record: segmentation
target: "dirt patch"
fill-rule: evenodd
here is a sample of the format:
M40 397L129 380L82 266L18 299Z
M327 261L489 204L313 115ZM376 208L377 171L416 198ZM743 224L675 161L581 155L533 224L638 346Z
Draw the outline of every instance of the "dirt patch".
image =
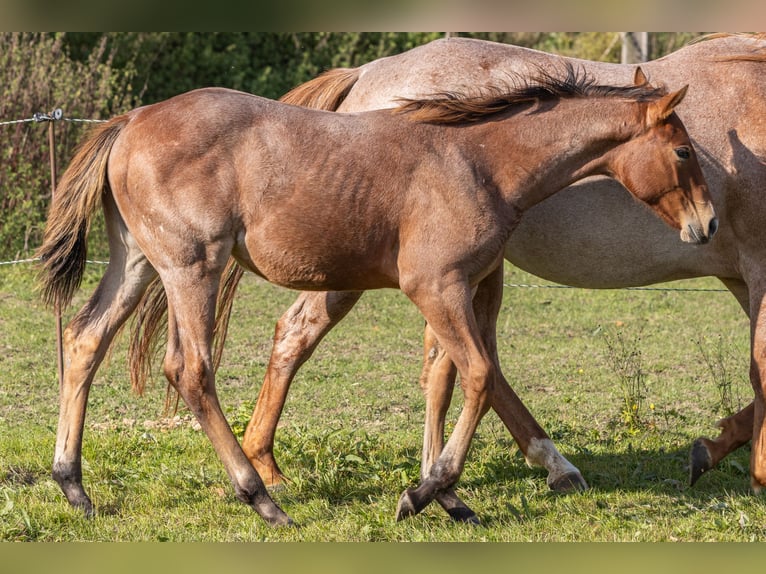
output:
M118 421L98 422L92 424L91 427L96 430L121 430L126 429L141 428L149 430L170 430L182 427L190 427L195 430L201 430L200 425L192 415L187 415L183 416L177 415L173 417L166 417L158 419L141 421L131 418L124 418Z
M20 467L12 466L4 471L0 471L0 484L16 486L31 486L37 483L39 479L39 475L34 471Z

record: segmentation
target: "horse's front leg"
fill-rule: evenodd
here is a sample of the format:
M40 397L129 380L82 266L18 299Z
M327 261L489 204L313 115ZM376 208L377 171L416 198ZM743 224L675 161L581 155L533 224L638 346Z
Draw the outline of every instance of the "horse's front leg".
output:
M484 343L473 309L471 289L460 273L446 273L434 281L414 281L410 278L402 282L402 289L420 309L430 326L461 374L461 385L464 396L464 405L452 434L444 447L416 488L406 490L400 497L396 514L397 520L416 514L439 495L449 491L456 483L462 472L471 440L481 419L489 407L489 392L499 376L499 365ZM491 273L493 281L502 281L501 263ZM428 455L424 453L424 460L427 466ZM433 443L439 442L436 434Z
M528 466L541 466L548 471L547 483L550 489L559 492L588 489L588 485L577 468L561 455L552 441L511 387L498 368L499 377L497 383L490 388L490 404L508 429L524 455ZM486 280L479 285L474 300L474 306L484 342L499 366L496 332L497 328L496 323L501 305L503 292L502 265L499 277L493 284Z
M754 402L733 415L719 420L717 425L722 431L716 439L699 438L694 442L690 455L690 484L694 485L703 474L714 467L726 456L751 440L753 436L754 412ZM751 333L756 329L757 309L755 315L750 313L750 290L747 283L740 279L731 279L721 278L721 280L739 302L743 310L751 318ZM751 383L754 388L759 384L761 369L755 359L755 352L752 347L753 337L751 337L751 358L750 375Z
M426 407L421 465L421 481L426 479L433 463L438 457L444 447L444 432L446 413L449 407L456 377L456 370L452 362L443 351L432 330L426 325L424 336L424 357L423 368L419 382L426 401ZM453 520L478 524L478 516L457 495L451 488L436 494L436 500Z
M557 492L567 492L588 489L588 485L578 468L564 457L504 378L494 387L491 396L491 405L514 437L529 466L540 466L548 470L547 483L550 489Z
M553 491L562 492L587 489L588 485L579 470L560 453L552 441L502 376L497 385L492 387L490 394L491 406L501 418L521 450L529 466L541 466L548 471L547 484ZM423 468L427 469L431 462L437 458L443 444L444 419L450 402L455 373L454 366L427 325L425 339L426 345L423 374L421 378L421 387L426 397L426 426L424 436ZM482 289L481 285L475 297L474 309L481 308ZM494 332L494 323L484 327L487 334ZM454 514L448 507L442 504L449 513Z
M751 474L751 485L755 492L760 492L766 485L766 331L766 295L759 293L751 299L751 347L752 351L750 375L754 392L753 415L753 427L750 470Z
M276 326L272 349L263 384L253 413L244 435L242 445L245 454L268 486L275 486L286 480L274 457L274 439L278 421L281 415L291 383L298 369L311 355L321 340L350 311L364 292L303 292L278 322Z

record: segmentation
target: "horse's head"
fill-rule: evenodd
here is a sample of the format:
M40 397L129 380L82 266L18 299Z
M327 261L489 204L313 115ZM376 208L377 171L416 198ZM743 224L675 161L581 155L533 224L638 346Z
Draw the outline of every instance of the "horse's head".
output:
M706 183L689 136L683 124L674 111L675 107L684 99L688 85L681 89L640 105L643 118L642 125L634 137L618 148L610 167L611 174L630 190L636 197L646 203L664 220L673 227L680 230L681 239L687 243L703 244L708 242L716 232L718 224ZM636 84L642 85L648 82L639 68L636 73Z

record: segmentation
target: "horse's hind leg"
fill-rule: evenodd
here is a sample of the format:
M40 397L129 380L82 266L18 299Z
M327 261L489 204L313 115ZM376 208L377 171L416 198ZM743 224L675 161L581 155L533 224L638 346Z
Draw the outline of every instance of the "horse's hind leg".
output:
M276 428L292 381L298 369L311 355L324 336L346 315L359 299L363 292L303 292L278 322L275 329L272 350L265 377L253 414L243 437L242 448L250 461L266 484L272 486L280 484L285 478L275 461L273 451Z
M752 401L748 406L736 413L719 421L718 426L721 430L721 434L714 439L699 438L694 442L690 456L690 485L694 485L703 474L714 467L726 456L751 440L753 435L754 404Z
M138 249L126 249L121 245L111 245L111 260L106 272L94 294L67 327L63 335L64 376L60 386L60 410L52 474L54 479L60 486L70 504L81 509L89 516L93 511L92 504L82 485L81 457L83 429L89 390L95 373L103 358L115 334L134 309L155 272Z
M243 452L224 416L216 395L211 347L215 304L220 274L204 270L205 262L188 267L161 273L167 296L168 308L168 347L164 366L165 374L171 384L179 393L206 433L232 481L237 498L249 505L268 523L273 526L290 524L291 520L271 499L262 480Z

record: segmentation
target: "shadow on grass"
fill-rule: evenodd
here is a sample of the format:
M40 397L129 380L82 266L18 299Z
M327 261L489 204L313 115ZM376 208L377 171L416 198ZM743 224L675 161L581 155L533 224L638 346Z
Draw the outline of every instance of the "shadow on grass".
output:
M749 445L741 448L722 461L719 466L705 473L694 486L689 486L689 449L643 448L630 444L613 451L592 452L585 448L567 458L580 469L590 487L589 493L599 495L603 493L646 494L667 496L691 507L708 505L712 499L731 495L748 497L752 495L749 483ZM281 467L289 474L295 473L298 479L275 492L286 505L307 503L320 497L332 505L366 504L381 498L391 498L395 501L404 488L417 486L420 469L419 453L410 448L391 449L390 444L385 455L391 458L387 463L365 461L365 452L358 456L358 467L339 468L321 457L311 459L311 464L293 459ZM502 492L503 497L514 496L528 497L532 495L575 496L579 494L559 494L549 490L546 483L547 471L540 468L528 468L521 455L508 456L510 444L490 447L490 453L472 451L469 455L466 468L456 488L459 493L469 491L477 498L492 498ZM481 450L487 445L476 445Z

